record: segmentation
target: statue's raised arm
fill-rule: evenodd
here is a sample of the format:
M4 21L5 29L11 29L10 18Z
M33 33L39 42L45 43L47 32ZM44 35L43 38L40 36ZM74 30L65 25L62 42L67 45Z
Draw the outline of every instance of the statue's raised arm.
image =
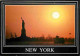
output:
M22 18L21 16L21 20L24 20Z
M23 19L22 18L21 16L22 24L23 29L25 24L25 23Z

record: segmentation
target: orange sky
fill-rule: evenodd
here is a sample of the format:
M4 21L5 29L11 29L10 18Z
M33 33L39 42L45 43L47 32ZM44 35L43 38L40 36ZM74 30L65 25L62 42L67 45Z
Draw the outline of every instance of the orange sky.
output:
M75 5L6 5L5 8L5 21L6 25L5 23L6 29L6 38L10 38L10 32L11 34L11 31L14 36L15 32L18 37L21 35L22 24L21 17L24 19L25 23L26 35L30 37L39 37L43 35L46 37L49 35L53 36L51 37L56 37L54 36L59 35L61 37L65 37L63 38L68 37L66 38L70 37L69 33L71 33L71 37L75 37ZM52 16L53 11L54 12L58 12L60 16L58 19L54 19Z

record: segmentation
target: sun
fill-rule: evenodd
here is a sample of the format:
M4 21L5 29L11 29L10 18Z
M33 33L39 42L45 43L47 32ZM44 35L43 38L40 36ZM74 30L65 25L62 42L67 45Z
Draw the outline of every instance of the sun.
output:
M60 16L59 12L54 12L53 11L52 16L54 19L58 19Z

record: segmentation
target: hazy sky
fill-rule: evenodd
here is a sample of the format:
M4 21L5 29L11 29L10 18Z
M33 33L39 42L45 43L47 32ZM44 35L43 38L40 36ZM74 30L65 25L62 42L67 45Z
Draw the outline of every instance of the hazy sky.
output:
M30 37L39 37L43 35L46 37L49 35L53 36L51 37L56 37L54 36L59 35L61 37L67 37L67 38L71 36L71 37L75 37L75 5L6 5L5 8L5 21L6 25L5 23L6 29L6 37L9 38L10 38L11 33L10 35L11 31L14 36L15 32L17 36L20 36L21 35L22 23L21 17L22 17L25 23L26 35ZM56 19L52 16L54 12L57 12L59 15L60 16ZM68 34L71 33L71 35Z

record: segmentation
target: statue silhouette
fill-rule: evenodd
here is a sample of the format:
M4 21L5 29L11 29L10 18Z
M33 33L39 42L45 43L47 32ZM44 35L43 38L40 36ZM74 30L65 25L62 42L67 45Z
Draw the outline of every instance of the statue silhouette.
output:
M24 20L23 20L21 16L22 24L21 36L22 38L26 37L26 35L25 24Z

